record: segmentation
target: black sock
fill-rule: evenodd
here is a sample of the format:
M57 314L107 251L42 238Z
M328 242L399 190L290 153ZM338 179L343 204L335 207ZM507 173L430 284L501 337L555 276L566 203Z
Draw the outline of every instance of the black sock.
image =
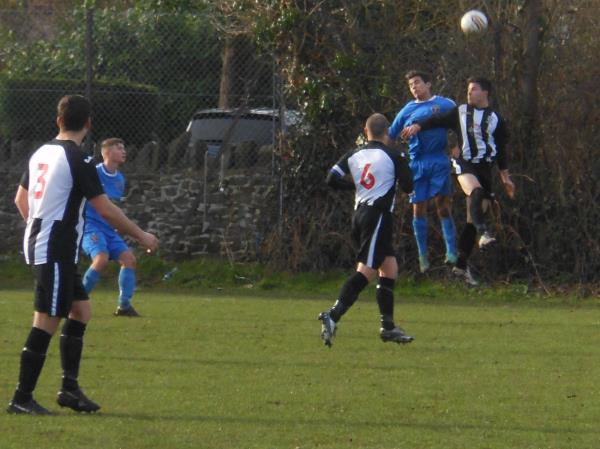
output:
M472 223L467 223L461 233L459 239L458 246L459 252L457 261L456 266L461 269L467 269L467 261L471 253L474 246L475 246L477 231L475 227Z
M13 400L18 403L24 403L30 400L45 361L46 354L52 335L36 327L32 327L24 347L21 354L19 381Z
M389 330L393 329L395 326L393 317L394 315L394 300L393 291L395 283L395 280L390 278L380 277L377 287L376 293L376 297L381 316L381 324L384 329Z
M361 272L356 272L347 279L340 292L339 298L331 309L329 313L333 321L337 322L348 309L353 305L361 291L368 285L369 281Z
M61 364L63 369L63 373L62 386L63 390L68 390L72 391L78 389L78 377L83 345L83 336L87 325L77 320L67 319L63 326L60 341Z
M484 233L487 229L484 218L483 206L483 202L486 196L484 189L480 187L478 187L471 192L470 199L471 197L470 206L470 213L475 227L480 234Z

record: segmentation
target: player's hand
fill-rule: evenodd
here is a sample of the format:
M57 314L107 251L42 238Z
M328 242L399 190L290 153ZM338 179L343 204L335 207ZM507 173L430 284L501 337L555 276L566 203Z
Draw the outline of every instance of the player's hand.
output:
M145 248L148 253L156 252L158 248L159 244L159 240L156 236L152 234L144 231L138 240L138 243L144 248Z
M456 159L460 158L460 154L461 152L458 146L453 146L450 151L450 154L452 158Z
M503 183L505 191L507 195L510 199L514 199L515 197L515 186L511 178L507 177L508 178L503 179Z
M401 138L406 140L415 135L421 130L421 126L417 124L413 124L405 128L401 131L400 136Z

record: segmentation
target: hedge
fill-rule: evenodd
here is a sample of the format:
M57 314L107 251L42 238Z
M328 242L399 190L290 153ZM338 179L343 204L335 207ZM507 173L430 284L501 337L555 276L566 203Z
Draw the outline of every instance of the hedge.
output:
M0 136L5 139L43 141L53 137L57 131L55 122L57 101L66 94L85 94L85 82L78 80L27 79L10 79L6 77L0 77ZM93 83L92 98L92 135L94 140L98 141L111 136L119 136L129 144L141 144L156 139L155 133L157 129L159 117L159 102L157 89L152 86L120 82L107 82L97 81Z

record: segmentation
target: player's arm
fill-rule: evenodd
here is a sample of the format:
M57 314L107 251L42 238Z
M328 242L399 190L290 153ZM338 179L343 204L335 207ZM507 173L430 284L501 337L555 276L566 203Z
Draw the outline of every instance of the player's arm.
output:
M413 175L411 170L405 157L400 153L396 160L396 175L400 186L402 190L406 193L410 193L414 190L413 179Z
M19 185L15 198L15 204L19 212L25 221L27 221L29 213L28 195L28 191L21 185Z
M326 181L329 186L335 189L342 190L354 190L355 188L354 182L350 181L346 179L346 175L337 171L334 166L330 171L327 176Z
M450 129L458 133L460 128L458 108L455 107L441 114L436 114L426 119L413 124L403 129L400 136L405 139L409 138L415 135L419 132L435 128L443 128Z
M506 147L508 140L508 132L506 122L499 116L499 122L493 134L494 139L496 143L497 157L497 162L502 183L509 198L514 199L515 195L515 187L510 175L508 168L508 161Z
M155 251L158 246L158 239L153 235L144 231L126 216L121 209L114 205L108 198L107 194L101 194L88 200L101 217L122 234L131 236L134 239L143 247L151 251Z
M348 172L349 174L348 160L352 153L353 152L347 152L340 159L330 170L328 174L326 179L326 183L331 187L335 189L342 190L354 190L355 188L354 182L346 179Z
M29 171L30 170L26 169L23 174L20 180L18 189L15 198L15 204L19 212L25 221L27 221L29 213L28 193L29 177Z
M388 129L388 137L391 141L395 141L401 134L402 129L403 129L406 122L406 118L403 113L404 107L396 116Z

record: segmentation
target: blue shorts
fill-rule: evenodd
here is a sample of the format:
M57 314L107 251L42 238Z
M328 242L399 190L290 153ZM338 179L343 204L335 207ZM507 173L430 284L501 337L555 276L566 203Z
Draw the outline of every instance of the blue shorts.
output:
M93 259L100 253L107 253L109 256L109 260L118 260L121 254L129 250L128 246L121 236L115 231L108 232L94 227L86 225L86 227L82 242L82 248L87 255Z
M410 197L410 203L420 203L426 201L439 195L450 196L451 188L450 174L451 172L451 165L448 158L435 158L437 159L414 160L410 161L409 165L413 174L414 188L414 192Z

